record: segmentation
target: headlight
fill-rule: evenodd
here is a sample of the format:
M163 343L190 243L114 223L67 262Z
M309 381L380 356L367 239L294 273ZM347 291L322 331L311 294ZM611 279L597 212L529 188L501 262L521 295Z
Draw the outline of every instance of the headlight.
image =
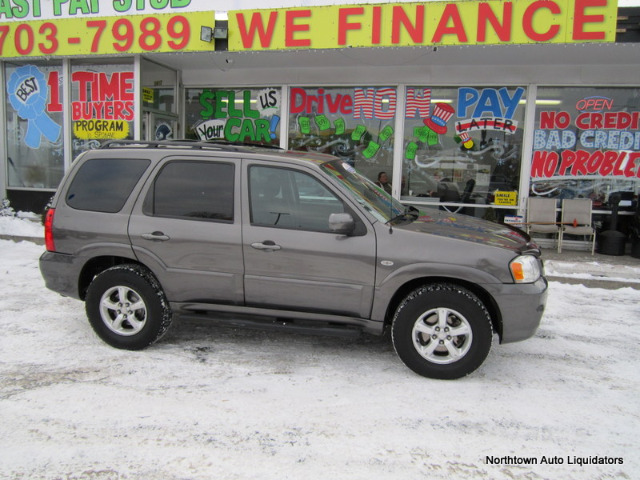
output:
M536 257L529 255L521 255L510 262L510 269L515 282L518 283L532 283L540 278L541 274L540 264Z

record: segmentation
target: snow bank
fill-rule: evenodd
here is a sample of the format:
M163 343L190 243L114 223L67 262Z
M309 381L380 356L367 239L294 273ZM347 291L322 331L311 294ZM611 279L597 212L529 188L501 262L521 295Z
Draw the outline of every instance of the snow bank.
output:
M83 304L45 290L36 262L43 247L0 240L0 328L0 479L195 480L228 479L479 479L504 480L637 478L640 462L637 440L640 409L637 398L640 387L640 291L627 288L613 291L552 283L543 324L534 338L517 344L495 345L484 366L469 377L449 382L419 378L400 363L387 338L347 339L216 327L204 322L176 322L163 341L142 352L120 351L106 346L94 335L85 318Z

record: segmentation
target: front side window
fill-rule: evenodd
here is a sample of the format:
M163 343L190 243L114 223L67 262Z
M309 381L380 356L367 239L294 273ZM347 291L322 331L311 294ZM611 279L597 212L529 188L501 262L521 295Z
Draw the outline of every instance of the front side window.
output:
M289 169L268 167L252 166L249 171L249 179L251 214L251 221L252 225L323 232L329 232L329 218L332 213L344 213L345 209L343 204L326 186L310 175Z
M517 207L523 139L526 91L524 87L480 87L434 88L419 86L413 86L406 89L406 98L403 161L402 198L407 201L445 203L463 203L481 206ZM476 214L482 215L482 209L475 208Z
M193 161L175 161L167 164L159 173L145 201L143 209L147 215L195 220L207 220L233 222L234 192L234 168L233 164L211 162Z

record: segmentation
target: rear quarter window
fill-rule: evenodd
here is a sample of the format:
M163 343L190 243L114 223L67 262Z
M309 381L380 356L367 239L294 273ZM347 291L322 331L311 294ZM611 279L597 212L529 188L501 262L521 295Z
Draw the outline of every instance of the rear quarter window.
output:
M146 159L92 159L85 162L78 170L67 192L66 203L74 209L109 213L115 213L120 211L129 197L133 189L151 162Z

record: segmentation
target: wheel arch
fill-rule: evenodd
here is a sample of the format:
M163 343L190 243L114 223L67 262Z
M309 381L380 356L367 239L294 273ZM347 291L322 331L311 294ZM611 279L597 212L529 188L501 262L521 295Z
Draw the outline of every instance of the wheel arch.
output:
M86 297L87 290L93 279L96 276L107 269L117 265L128 264L132 264L139 265L147 269L147 267L136 260L131 258L118 256L98 256L92 258L85 263L80 273L78 281L78 290L80 299L84 301Z
M396 290L388 304L384 322L386 327L390 326L392 322L394 314L403 299L413 291L421 287L432 284L444 283L459 286L464 288L476 295L485 306L489 313L494 331L498 334L501 340L503 331L502 326L502 318L499 307L491 294L486 290L477 284L464 280L455 278L440 276L426 277L415 278L403 284Z

